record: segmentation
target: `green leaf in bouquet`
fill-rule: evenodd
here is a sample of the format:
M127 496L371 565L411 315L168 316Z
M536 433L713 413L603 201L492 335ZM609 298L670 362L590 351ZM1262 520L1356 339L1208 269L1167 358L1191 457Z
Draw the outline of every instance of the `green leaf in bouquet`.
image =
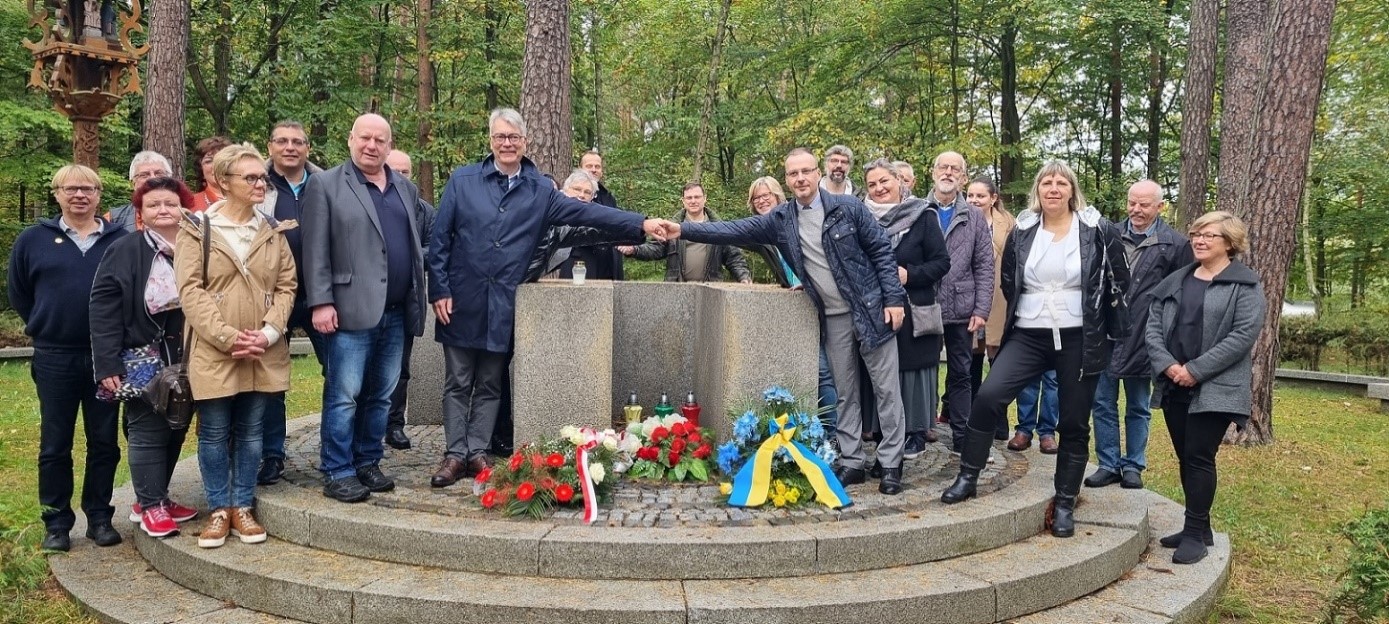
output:
M671 469L670 474L670 481L675 482L683 481L688 473L685 462L681 462Z
M693 459L688 462L688 472L695 480L703 482L708 480L709 476L708 465L703 459Z

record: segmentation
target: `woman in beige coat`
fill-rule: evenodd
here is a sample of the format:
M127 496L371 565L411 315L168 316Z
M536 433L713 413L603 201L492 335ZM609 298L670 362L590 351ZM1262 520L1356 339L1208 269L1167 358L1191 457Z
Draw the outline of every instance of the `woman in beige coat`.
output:
M978 177L967 186L966 201L983 215L991 231L994 255L995 286L991 311L982 335L976 339L971 368L972 392L977 393L982 382L985 358L992 362L998 352L1007 315L1007 306L1003 296L1000 273L1003 250L1009 233L1015 225L1015 219L1004 207L996 184L990 177ZM1005 419L996 433L997 439L1007 439L1009 430Z
M276 222L252 208L263 200L267 181L263 157L249 144L228 146L215 154L212 171L227 194L201 215L186 213L176 247L175 268L188 329L192 334L188 365L193 394L198 406L199 465L211 515L199 538L199 547L221 547L229 532L248 544L264 542L267 534L251 512L260 457L263 409L271 394L288 390L290 371L287 324L297 286L295 264L283 232L298 226L294 221ZM211 243L204 261L205 233Z

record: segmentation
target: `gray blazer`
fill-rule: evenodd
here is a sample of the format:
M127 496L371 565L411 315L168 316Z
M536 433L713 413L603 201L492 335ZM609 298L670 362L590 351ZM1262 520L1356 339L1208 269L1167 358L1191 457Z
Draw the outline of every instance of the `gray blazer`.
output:
M1189 413L1220 412L1250 416L1252 404L1252 349L1262 328L1266 305L1258 274L1238 260L1234 262L1213 279L1204 296L1201 349L1201 355L1185 363L1188 371L1197 381ZM1148 353L1156 380L1151 403L1159 405L1173 383L1164 373L1172 364L1179 364L1168 348L1168 340L1176 325L1184 278L1192 273L1198 265L1194 263L1172 273L1155 287L1145 330Z
M376 209L366 189L357 178L356 168L349 162L310 177L304 191L301 223L306 304L311 307L332 303L336 308L340 330L369 330L379 323L385 307L387 269L385 243ZM414 208L419 200L417 186L389 169L390 179L401 198L410 222L413 283L409 292L405 318L407 330L416 336L422 335L426 291L419 231Z

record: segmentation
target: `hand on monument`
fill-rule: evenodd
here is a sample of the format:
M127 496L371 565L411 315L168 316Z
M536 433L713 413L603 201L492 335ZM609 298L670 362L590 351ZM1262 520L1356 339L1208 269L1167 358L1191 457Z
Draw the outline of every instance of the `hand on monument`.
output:
M436 300L433 305L436 317L443 325L448 325L451 320L451 315L453 310L452 297Z
M312 312L312 324L315 330L322 334L333 334L337 329L338 325L338 321L335 307L331 304L324 304L314 308Z
M884 307L885 317L885 322L890 326L893 331L900 329L904 315L904 308L900 306Z

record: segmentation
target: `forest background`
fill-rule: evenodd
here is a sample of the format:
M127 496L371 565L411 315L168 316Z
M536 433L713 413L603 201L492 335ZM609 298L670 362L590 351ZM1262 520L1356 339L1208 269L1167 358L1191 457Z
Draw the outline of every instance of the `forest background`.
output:
M600 148L606 160L606 184L626 209L662 216L676 213L682 184L701 179L715 211L726 218L745 215L748 182L762 174L781 178L781 160L790 147L851 146L859 165L881 155L916 164L919 193L929 188L929 162L946 148L964 153L973 173L1001 181L1009 210L1021 209L1033 172L1046 159L1064 159L1076 169L1088 199L1111 218L1122 219L1127 185L1146 176L1168 189L1169 219L1179 228L1206 208L1232 208L1257 227L1253 261L1266 275L1282 273L1289 299L1310 300L1329 316L1350 310L1337 327L1303 328L1311 343L1345 339L1349 331L1389 337L1362 321L1385 317L1386 300L1375 293L1386 276L1389 136L1389 0L1314 0L1278 16L1268 3L1249 0L1087 0L1071 4L1016 0L805 0L543 0L150 0L145 8L155 49L146 60L145 97L130 97L102 124L102 170L108 207L126 202L128 159L143 146L159 145L187 175L186 155L198 139L218 134L263 145L273 123L292 118L308 126L315 162L329 167L346 159L346 134L354 116L371 109L393 121L398 147L414 155L422 192L436 198L450 170L487 154L486 111L500 105L527 109L527 94L571 115L572 139L546 141L543 165L561 178L584 149ZM0 247L33 216L57 212L46 181L71 155L71 127L42 94L25 87L33 60L19 42L36 36L23 0L0 0L0 71ZM1287 167L1301 167L1297 115L1277 107L1280 93L1315 117L1305 175L1287 176ZM1389 339L1374 352L1315 355L1313 366L1355 359L1371 369L1389 367ZM171 36L188 37L187 56L159 56ZM147 67L176 58L176 80L156 79ZM557 67L566 73L568 89L534 78ZM633 267L637 276L659 276L659 266ZM1250 48L1263 54L1263 65L1250 68ZM1317 47L1330 41L1323 74ZM182 114L164 112L176 95Z

